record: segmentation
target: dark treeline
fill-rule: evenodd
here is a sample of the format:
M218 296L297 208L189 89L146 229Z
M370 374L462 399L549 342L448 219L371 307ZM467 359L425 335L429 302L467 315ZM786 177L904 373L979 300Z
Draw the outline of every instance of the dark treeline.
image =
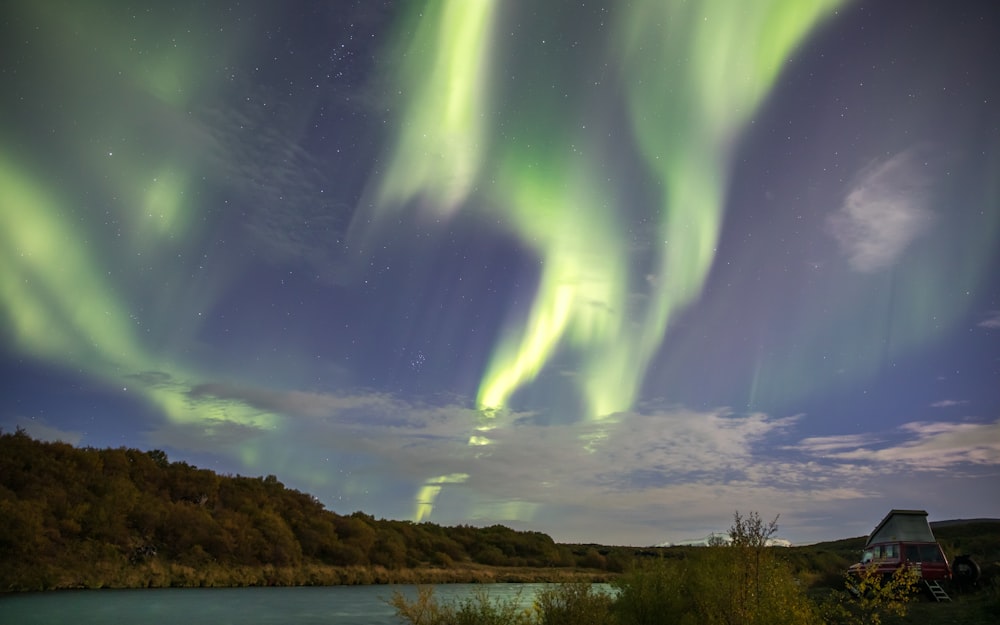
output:
M265 566L274 570L331 567L377 567L389 571L411 568L504 567L580 567L622 570L623 560L593 548L559 545L543 533L517 531L498 525L483 528L376 519L359 511L345 516L329 511L313 496L286 487L275 477L225 476L181 462L171 462L161 450L75 448L67 443L38 441L21 431L0 434L0 590L96 585L165 585L309 582L298 577L290 579L241 579L220 571L253 571ZM315 582L378 582L363 576L331 578L328 569ZM186 572L200 578L178 580L178 572ZM213 570L215 579L205 579L205 571Z

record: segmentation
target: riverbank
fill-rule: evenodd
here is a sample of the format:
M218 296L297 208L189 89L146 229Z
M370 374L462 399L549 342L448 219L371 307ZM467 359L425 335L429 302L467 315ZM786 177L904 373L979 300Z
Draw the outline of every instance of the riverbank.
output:
M0 592L83 589L200 588L293 586L339 586L343 585L505 583L555 583L581 581L600 583L611 581L616 575L602 570L575 568L497 567L471 563L452 567L427 567L390 569L379 566L349 566L343 567L309 564L295 567L249 566L224 567L212 563L195 567L182 564L152 561L125 567L116 567L100 563L85 571L42 571L17 586L0 589Z

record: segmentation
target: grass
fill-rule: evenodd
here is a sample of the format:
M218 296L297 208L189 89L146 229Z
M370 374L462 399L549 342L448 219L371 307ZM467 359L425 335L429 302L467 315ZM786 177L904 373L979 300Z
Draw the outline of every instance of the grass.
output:
M977 591L963 594L958 594L949 589L952 599L948 602L936 602L924 594L907 604L906 616L886 616L882 625L1000 625L1000 579L994 587L987 583ZM820 604L832 590L828 588L813 588L808 593L809 598L816 604Z
M605 583L616 577L605 571L575 568L500 567L466 563L449 567L429 567L394 569L377 566L355 566L341 567L311 564L296 567L254 566L224 566L213 563L195 567L172 562L160 562L155 560L133 566L122 563L96 562L88 570L81 566L66 570L51 568L36 571L34 576L22 574L8 576L20 582L0 589L0 593L50 590L116 588L186 588L209 587L370 585L375 584L421 584L425 585L463 583L489 584L494 583L561 583L572 582Z
M898 617L886 620L886 625L995 625L1000 622L1000 606L981 592L976 594L953 597L953 601L940 603L925 599L911 604L907 613L904 617Z

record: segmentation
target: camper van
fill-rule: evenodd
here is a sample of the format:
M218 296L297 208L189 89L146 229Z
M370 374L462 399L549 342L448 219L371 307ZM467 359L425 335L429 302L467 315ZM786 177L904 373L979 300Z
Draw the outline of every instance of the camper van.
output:
M927 512L920 510L891 510L887 516L882 520L868 538L860 562L849 567L851 572L858 573L863 569L874 565L879 573L890 575L903 565L918 571L925 582L937 582L943 580L950 580L952 575L951 569L941 547L936 541L927 520Z

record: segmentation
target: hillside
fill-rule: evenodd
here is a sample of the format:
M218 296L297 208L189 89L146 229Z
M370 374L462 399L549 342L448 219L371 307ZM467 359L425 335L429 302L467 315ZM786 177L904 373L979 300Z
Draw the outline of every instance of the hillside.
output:
M635 561L651 557L684 558L694 547L644 548L557 544L546 534L513 530L499 525L482 528L378 519L359 511L345 516L325 509L315 497L284 486L276 477L225 476L181 462L172 462L159 450L77 448L64 443L38 441L20 431L0 434L0 591L89 587L206 586L475 581L546 581L560 579L605 579L630 567ZM787 549L786 556L810 585L834 580L856 556L864 538ZM984 555L988 561L1000 560L1000 539L991 520L942 526L940 537L950 555L959 551Z
M286 487L275 477L224 476L180 462L170 462L164 452L131 449L78 449L67 444L37 441L20 431L0 435L0 590L105 585L225 585L249 583L307 583L310 579L270 579L261 570L305 570L312 566L316 583L348 583L386 581L389 572L409 568L474 569L478 566L533 567L575 567L578 561L569 548L556 545L549 536L534 532L516 532L503 526L445 528L429 523L377 520L359 511L345 516L326 510L315 497Z

